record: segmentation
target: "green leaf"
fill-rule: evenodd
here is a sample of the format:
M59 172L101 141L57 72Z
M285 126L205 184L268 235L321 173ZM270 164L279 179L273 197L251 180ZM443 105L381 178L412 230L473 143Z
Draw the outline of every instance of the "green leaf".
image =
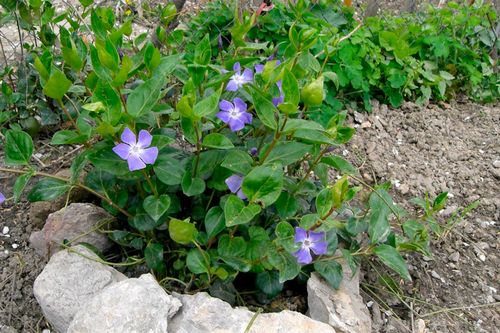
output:
M210 209L206 214L204 222L206 232L209 239L214 237L222 231L225 227L225 223L224 212L220 207L216 206Z
M172 218L170 221L168 229L171 239L180 244L188 244L194 241L198 232L194 224L189 222Z
M285 101L286 102L296 106L299 104L300 99L300 95L299 88L297 80L293 74L286 68L285 68L282 81L283 93L284 93Z
M104 148L90 154L88 157L92 164L97 168L115 175L124 175L130 172L127 165L127 162L123 160L117 155L109 148Z
M239 271L246 272L250 270L251 266L250 261L244 258L247 248L247 244L242 237L231 237L226 234L220 237L218 242L217 251L221 259L233 268Z
M267 98L259 91L255 88L251 87L250 90L252 96L253 104L255 107L256 114L263 124L273 130L275 130L277 126L276 117L278 111L272 102L272 101Z
M298 246L294 240L295 231L291 224L285 221L281 221L276 227L275 232L277 238L276 240L279 245L283 247L286 251L291 252L298 250Z
M181 184L182 178L185 172L185 165L178 160L172 157L160 154L153 168L156 175L160 181L167 185L177 185Z
M242 185L243 192L250 202L253 203L257 202L262 204L264 208L274 203L280 195L283 187L283 182L284 174L282 166L279 164L275 164L271 166L268 165L256 167L245 176Z
M152 109L156 104L160 97L161 89L164 84L164 80L153 77L142 84L133 90L130 94L127 99L127 110L130 115L135 118L144 115Z
M28 165L30 160L33 153L34 148L32 138L26 133L22 131L14 130L8 130L5 135L5 163L11 165Z
M334 289L338 289L343 278L342 267L338 262L331 260L329 261L318 261L314 263L314 267L315 271L319 273Z
M210 36L208 33L198 44L195 49L194 57L194 61L196 64L203 65L207 65L210 63L211 57L211 53Z
M378 189L370 195L369 201L369 205L371 209L370 219L368 231L370 238L372 244L385 241L390 232L390 225L388 219L391 211L388 205L393 205L392 199L386 191L382 189Z
M149 268L150 268L157 272L162 273L166 271L166 266L164 260L163 245L156 243L149 243L145 249L144 254L146 262Z
M143 202L143 208L153 220L158 221L161 217L161 216L165 214L170 206L171 201L168 195L165 194L158 197L152 196L147 197Z
M199 102L195 104L193 110L195 115L200 118L207 117L213 115L218 112L219 108L219 102L221 91L222 90L220 90L205 98Z
M352 174L354 175L358 173L358 170L349 162L340 156L334 155L330 156L322 157L321 162L326 164L336 169L344 174Z
M31 202L42 201L51 201L57 198L63 194L70 189L70 185L63 181L50 178L42 180L35 185L30 192L27 199Z
M261 209L259 205L254 204L250 204L246 207L245 204L241 199L234 195L230 195L226 201L224 208L224 213L226 226L229 227L242 224L245 224L251 221L256 215L260 213Z
M62 98L70 88L73 83L69 80L68 80L65 74L59 70L54 68L51 73L50 77L43 88L43 93L49 97L54 99L58 101L62 100Z
M218 149L229 149L234 148L234 146L230 139L228 139L225 135L218 133L211 133L203 138L203 142L202 145L206 147Z
M131 226L136 229L140 231L151 231L165 223L163 222L165 221L156 221L151 218L147 213L139 213L132 218L128 221Z
M295 278L300 272L301 268L297 261L297 259L289 253L285 251L269 250L269 261L279 272L279 282L282 283Z
M272 164L278 162L285 166L296 162L304 157L308 153L311 151L312 146L298 142L289 141L285 142L278 142L272 150L265 161L265 164Z
M51 142L51 144L56 145L74 144L77 143L84 143L90 138L86 135L83 135L73 130L60 130L53 135Z
M435 212L442 210L445 206L448 198L448 192L442 192L436 197L432 205L432 210Z
M327 215L331 210L334 205L334 201L333 190L330 188L325 188L319 192L315 200L315 204L318 215L321 217L327 216Z
M408 281L412 280L410 275L406 264L404 260L397 250L394 247L384 244L377 246L374 250L374 252L383 263L395 271L403 278Z
M298 203L296 198L288 193L288 192L283 191L280 195L275 203L276 209L278 213L281 218L286 218L293 217L296 213L298 209Z
M14 201L17 203L25 187L33 175L32 173L28 173L22 175L17 178L15 183L13 187Z
M247 152L239 150L231 150L227 155L223 161L221 165L223 167L230 170L243 175L247 174L252 168L253 160Z
M198 195L204 192L206 187L205 182L203 179L196 177L198 178L193 178L190 170L186 171L182 179L181 185L183 192L186 196L193 196Z
M197 274L209 273L210 269L208 257L207 253L197 248L192 248L188 253L186 260L186 264L188 268L192 273Z
M283 289L283 283L279 281L279 273L276 271L263 271L265 272L258 273L256 277L256 285L267 297L271 299L278 295Z

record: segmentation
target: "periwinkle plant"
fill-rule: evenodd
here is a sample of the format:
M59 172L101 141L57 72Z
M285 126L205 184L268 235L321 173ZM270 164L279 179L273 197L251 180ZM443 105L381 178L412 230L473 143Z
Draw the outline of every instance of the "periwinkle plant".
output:
M120 245L127 256L143 253L146 262L160 280L204 290L218 279L230 284L242 275L254 277L257 288L271 297L283 288L283 283L315 270L337 288L343 275L337 260L342 255L354 269L362 256L375 255L404 278L411 279L400 252L412 248L428 254L427 222L431 221L432 213L442 208L445 197L440 197L427 208L428 214L405 220L402 208L394 204L388 192L388 185L369 187L358 177L356 168L334 152L351 139L354 129L345 125L346 112L318 115L331 92L325 90L322 69L316 63L316 56L326 62L339 39L328 28L318 37L299 25L290 26L289 38L276 45L240 45L251 21L234 21L233 42L226 50L218 50L217 36L208 35L196 42L192 54L182 53L182 49L170 48L165 56L153 44L124 38L128 26L116 27L104 21L96 12L88 8L96 43L70 42L79 36L62 34L63 41L87 65L78 67L80 75L66 76L69 64L47 54L36 62L46 95L61 102L73 86L86 85L79 97L82 107L75 119L66 113L75 128L54 133L53 144L82 144L86 148L73 161L69 180L39 172L29 163L34 149L30 136L16 129L8 130L5 135L5 162L25 169L0 169L21 174L14 187L14 199L18 199L26 183L34 176L46 177L33 187L27 198L33 201L52 200L76 186L89 191L101 200L102 206L118 218L117 229L109 231L110 238ZM389 222L394 216L404 232L396 233ZM182 84L179 95L169 96L169 90ZM139 44L141 57L129 55ZM88 172L83 183L78 180L84 169ZM117 48L128 51L120 59Z

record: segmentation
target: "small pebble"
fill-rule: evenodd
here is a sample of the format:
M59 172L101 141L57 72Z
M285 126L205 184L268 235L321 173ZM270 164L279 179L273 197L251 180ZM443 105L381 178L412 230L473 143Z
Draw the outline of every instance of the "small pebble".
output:
M448 256L448 258L449 260L454 262L458 262L460 257L460 253L456 251L452 253Z
M500 168L500 160L494 160L496 161L492 161L494 162L492 163L495 168Z
M8 226L4 226L2 230L2 232L4 235L8 234L10 230Z
M12 247L14 249L16 249L20 246L18 244L14 243L13 242Z
M435 278L440 280L441 278L441 277L436 271L432 270L431 272L431 276Z

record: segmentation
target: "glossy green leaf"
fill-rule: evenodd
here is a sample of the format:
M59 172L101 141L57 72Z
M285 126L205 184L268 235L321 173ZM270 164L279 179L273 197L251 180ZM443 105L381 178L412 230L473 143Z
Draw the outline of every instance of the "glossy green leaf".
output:
M144 253L145 260L148 267L161 274L166 271L166 266L164 260L164 256L163 252L164 250L162 245L157 243L149 243L146 247Z
M406 264L404 260L397 250L394 247L384 244L377 246L374 250L374 252L381 261L386 265L395 271L403 278L408 281L412 280L410 275Z
M206 187L205 181L203 179L199 178L193 178L192 175L191 171L187 170L183 177L181 184L183 192L186 196L193 196L198 195L204 192Z
M13 187L14 201L17 203L19 200L21 195L24 190L24 189L31 178L33 176L32 173L28 173L18 177L15 182Z
M32 138L26 133L21 131L15 130L8 130L5 135L5 160L6 164L13 165L28 165L30 160L33 153L34 148Z
M59 101L64 96L71 86L72 82L68 79L64 73L57 69L52 69L51 74L48 80L43 88L43 93L49 97Z
M389 216L391 211L388 205L393 205L392 199L388 193L384 190L380 189L370 195L369 201L369 205L371 209L370 219L368 233L370 236L371 243L374 244L380 242L384 242L390 232Z
M278 163L273 165L268 165L256 167L245 176L242 185L243 192L251 203L260 203L265 207L274 203L280 195L283 187L283 182L284 174L282 166Z
M144 209L147 213L153 220L158 221L167 211L170 206L171 200L167 194L164 194L158 197L150 196L144 199L143 204Z
M229 227L237 225L249 223L256 215L260 213L261 209L260 205L253 204L249 204L247 207L241 199L234 195L230 195L226 201L224 208L224 213L226 226Z
M275 130L277 126L276 118L278 114L278 110L276 108L273 104L272 101L267 98L259 91L255 88L249 88L252 96L253 104L258 117L264 125L273 130Z
M283 289L283 283L279 279L279 273L276 271L263 271L265 272L258 273L256 277L256 285L267 297L271 299L278 295Z
M315 271L319 273L328 283L332 287L335 289L338 289L343 278L342 266L337 262L333 260L327 261L318 261L314 263L314 267Z
M172 157L168 156L164 156L160 154L153 168L158 179L162 182L167 185L177 185L181 184L182 178L185 172L185 165L178 160Z
M230 139L228 139L225 135L218 133L211 133L204 137L203 140L202 145L209 148L220 149L229 149L234 148L234 146Z
M331 156L322 157L321 162L326 164L336 169L344 174L358 174L358 170L349 162L343 158L339 156L335 155L331 155Z
M195 104L193 110L195 115L200 118L211 116L216 114L219 110L219 102L221 91L220 90L203 99L199 102Z
M192 248L188 253L186 260L186 265L191 272L195 274L201 274L206 273L208 274L210 270L209 262L207 253L197 248Z
M216 236L225 228L225 222L224 211L220 207L216 206L210 209L206 214L204 222L206 232L208 238L212 238Z
M239 150L231 150L227 155L223 161L221 166L237 173L245 175L252 169L253 160L247 152Z
M270 153L265 161L265 164L272 164L277 162L285 166L296 162L304 157L308 153L311 151L312 146L303 143L290 141L280 142L276 144ZM263 152L266 150L264 148Z
M188 244L194 241L198 232L194 224L189 222L172 218L170 221L168 229L171 239L180 244Z
M28 196L28 200L31 202L42 201L51 201L61 196L70 189L70 185L63 181L51 178L47 178L40 181L33 187Z

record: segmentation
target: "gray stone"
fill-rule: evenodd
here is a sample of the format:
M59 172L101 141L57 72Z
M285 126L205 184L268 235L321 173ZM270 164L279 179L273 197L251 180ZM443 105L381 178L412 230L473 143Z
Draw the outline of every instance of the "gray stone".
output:
M104 224L110 223L114 218L103 209L92 204L84 203L74 203L54 213L50 214L42 230L32 233L30 237L30 244L40 256L47 256L55 253L60 250L60 245L66 239L73 243L73 245L80 243L88 243L93 245L102 252L110 247L111 243L106 235L100 233L96 230Z
M68 329L67 333L94 333L98 332L115 333L166 333L168 320L179 310L181 303L178 299L168 295L156 281L151 274L146 274L138 278L131 278L108 287L84 304L76 314Z
M18 333L18 332L15 328L8 326L4 325L0 323L0 333Z
M168 329L168 333L243 333L254 318L254 322L251 324L249 332L254 333L259 333L263 332L270 333L313 333L317 332L326 333L335 333L334 329L328 325L314 320L297 312L287 311L276 313L257 314L241 307L233 308L227 303L219 299L211 297L206 293L198 293L194 295L181 295L173 293L173 295L182 301L182 309L172 319L169 323Z
M352 277L352 272L348 265L342 262L344 276L338 290L332 288L316 273L312 274L307 283L309 314L311 318L331 325L337 332L344 333L371 333L371 328L372 324L369 312L359 293L359 270Z
M68 327L74 316L81 306L104 288L127 278L123 275L114 269L91 259L99 259L96 255L84 246L80 245L67 250L62 251L54 255L34 282L33 291L35 297L40 305L45 317L58 332L66 332Z

